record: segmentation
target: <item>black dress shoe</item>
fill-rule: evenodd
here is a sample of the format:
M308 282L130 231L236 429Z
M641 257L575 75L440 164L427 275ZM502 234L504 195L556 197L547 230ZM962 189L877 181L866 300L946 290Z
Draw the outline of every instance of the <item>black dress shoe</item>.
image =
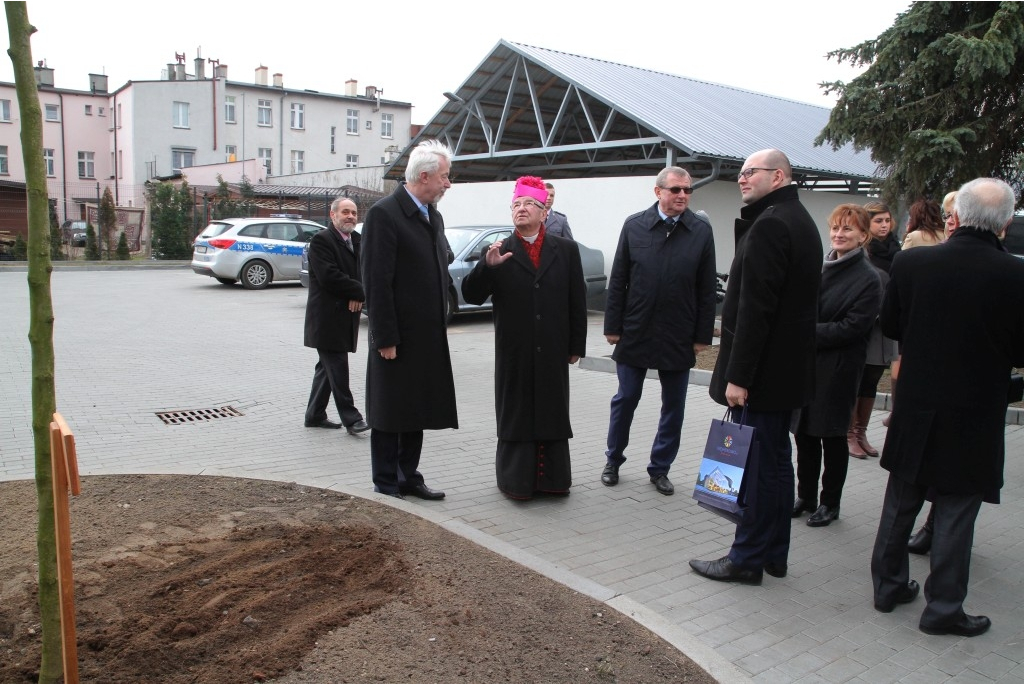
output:
M951 625L943 627L930 627L923 624L919 624L919 629L923 632L930 635L955 635L965 637L972 637L980 635L986 632L991 626L991 620L985 616L973 616L965 614L960 620Z
M877 610L884 613L891 613L897 604L904 604L912 602L918 596L920 589L919 584L914 580L910 580L907 585L896 592L894 597L885 601L876 599L874 605Z
M442 500L445 496L445 492L438 490L434 490L428 487L423 482L415 486L403 487L400 490L401 494L414 496L426 500Z
M654 483L658 492L664 495L674 495L674 487L665 473L657 476L651 476L651 482Z
M763 573L761 569L753 570L741 569L733 564L727 556L716 560L711 561L697 560L690 560L689 564L694 571L702 576L716 581L735 582L751 585L762 585Z
M787 576L788 570L788 564L766 563L764 567L764 572L776 578L783 578Z
M832 507L822 504L818 508L807 520L807 525L811 527L817 527L828 526L834 520L838 520L839 516L839 506Z
M794 502L792 513L792 518L798 518L805 512L812 513L817 507L817 503L813 500L807 500L797 497Z
M929 553L932 542L933 533L931 528L927 523L911 537L908 543L908 552L915 554L922 555Z
M608 486L613 486L617 484L619 480L619 465L611 463L607 463L602 473L601 478L602 483Z
M340 429L342 424L333 422L324 418L323 420L310 422L308 420L304 425L308 428L317 428Z
M351 435L357 435L366 431L369 430L369 427L364 420L361 419L356 422L346 427L347 431Z

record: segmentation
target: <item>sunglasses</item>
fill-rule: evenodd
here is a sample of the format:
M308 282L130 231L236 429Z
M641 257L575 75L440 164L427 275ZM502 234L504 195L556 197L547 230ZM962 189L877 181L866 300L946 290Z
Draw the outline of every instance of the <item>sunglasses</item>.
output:
M693 194L694 188L692 187L674 186L672 187L662 187L663 190L666 190L672 194L679 194L681 191L687 195Z

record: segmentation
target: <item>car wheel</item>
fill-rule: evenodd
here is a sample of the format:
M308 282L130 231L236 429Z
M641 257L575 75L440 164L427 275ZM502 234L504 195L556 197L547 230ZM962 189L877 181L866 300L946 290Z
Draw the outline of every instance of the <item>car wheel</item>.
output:
M215 277L219 283L226 285L233 285L236 281L236 279Z
M445 315L445 323L446 325L450 324L454 317L454 315L458 313L458 306L457 295L454 291L449 293Z
M272 278L270 266L265 262L261 260L253 260L245 265L241 274L241 282L244 288L249 289L265 289L270 282Z

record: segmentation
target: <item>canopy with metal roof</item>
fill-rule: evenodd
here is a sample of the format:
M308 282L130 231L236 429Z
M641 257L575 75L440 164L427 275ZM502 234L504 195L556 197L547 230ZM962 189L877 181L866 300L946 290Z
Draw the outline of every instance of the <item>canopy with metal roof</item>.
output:
M503 181L530 173L552 179L610 176L652 175L669 163L687 167L699 186L714 180L734 180L745 158L759 149L778 148L790 157L796 182L804 188L855 193L873 192L877 169L868 152L856 152L850 144L834 152L829 146L814 147L814 138L826 126L830 109L713 83L501 40L456 92L444 93L448 100L385 174L385 178L401 179L410 150L423 139L438 138L455 150L455 175L458 181Z

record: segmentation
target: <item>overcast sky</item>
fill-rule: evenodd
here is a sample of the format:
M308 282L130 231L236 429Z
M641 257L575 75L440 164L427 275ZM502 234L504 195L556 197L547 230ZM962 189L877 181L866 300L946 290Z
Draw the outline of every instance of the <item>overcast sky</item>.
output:
M326 3L252 1L244 3L178 1L166 3L78 2L28 2L29 21L39 30L32 37L32 58L54 69L56 87L88 91L88 73L108 74L110 91L130 80L155 80L178 53L184 53L187 72L193 73L196 54L228 64L230 81L253 82L256 67L267 66L269 74L282 73L284 87L343 94L345 80L357 79L360 93L370 84L383 90L383 98L413 103L413 123L425 124L444 103L443 91L455 91L501 39L737 87L831 108L836 96L824 96L818 82L853 79L860 71L825 58L825 53L876 37L911 5L907 0L868 0L858 3L784 1L765 2L679 0L649 3L560 1L540 2L411 2L404 0ZM14 81L10 57L0 60L0 81ZM4 44L9 41L4 14Z

